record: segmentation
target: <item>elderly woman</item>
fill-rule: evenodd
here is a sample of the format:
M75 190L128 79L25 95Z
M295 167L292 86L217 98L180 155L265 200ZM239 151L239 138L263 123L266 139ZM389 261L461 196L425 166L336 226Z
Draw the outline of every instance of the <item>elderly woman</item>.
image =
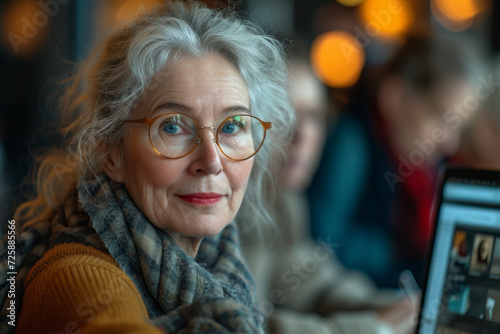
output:
M19 207L14 218L18 224L15 268L0 267L4 327L11 329L8 307L14 299L16 331L25 333L96 332L211 332L262 332L263 320L253 296L253 282L241 256L234 218L241 205L251 208L258 219L266 218L264 191L273 174L273 163L278 160L293 125L293 114L286 95L286 68L280 44L250 24L241 21L231 12L217 12L200 6L175 4L132 22L110 36L101 52L95 52L72 82L64 98L62 130L65 147L45 154L37 169L38 196ZM15 297L10 296L7 272L17 272ZM2 260L7 259L4 241Z

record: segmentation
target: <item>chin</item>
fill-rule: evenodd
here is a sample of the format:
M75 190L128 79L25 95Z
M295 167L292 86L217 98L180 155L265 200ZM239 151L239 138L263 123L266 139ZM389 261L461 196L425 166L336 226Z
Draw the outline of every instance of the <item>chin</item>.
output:
M196 222L190 223L193 225L190 231L185 231L188 233L179 233L182 234L187 235L191 237L198 237L200 238L212 236L219 234L225 227L231 223L231 221L224 223L220 223L221 219L214 219L215 217L211 219L204 219L196 224Z

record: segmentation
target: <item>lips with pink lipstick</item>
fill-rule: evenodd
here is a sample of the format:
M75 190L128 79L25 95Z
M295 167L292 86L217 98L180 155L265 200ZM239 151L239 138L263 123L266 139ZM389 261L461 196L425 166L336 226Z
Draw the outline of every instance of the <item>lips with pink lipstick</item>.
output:
M214 204L218 202L218 201L224 196L218 193L191 193L193 194L177 195L180 199L181 199L191 204L206 205Z

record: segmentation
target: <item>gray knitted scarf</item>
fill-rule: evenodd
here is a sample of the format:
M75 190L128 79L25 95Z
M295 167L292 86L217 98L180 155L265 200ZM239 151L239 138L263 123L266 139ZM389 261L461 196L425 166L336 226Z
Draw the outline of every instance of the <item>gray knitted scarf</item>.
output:
M16 252L15 271L7 266L7 235L2 242L0 253L0 304L2 308L2 332L12 332L16 328L9 325L9 284L7 272L16 271L15 313L18 317L24 291L24 282L30 270L46 251L62 243L81 243L109 253L133 282L141 294L152 323L172 333L263 333L263 318L253 297L253 281L241 254L236 223L230 224L218 235L202 240L196 259L191 258L166 234L151 224L135 205L122 185L105 178L103 182L93 181L79 182L78 191L70 196L51 221L41 222L16 235Z

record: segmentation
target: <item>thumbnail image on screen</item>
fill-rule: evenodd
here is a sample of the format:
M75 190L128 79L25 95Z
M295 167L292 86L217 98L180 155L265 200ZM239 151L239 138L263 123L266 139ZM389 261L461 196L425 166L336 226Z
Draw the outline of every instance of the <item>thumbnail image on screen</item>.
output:
M486 273L488 269L491 259L491 255L493 248L494 237L490 235L478 234L475 237L474 244L471 256L470 273L473 274L477 274Z
M492 321L500 323L500 290L492 289L491 288L488 292L486 300L486 319Z
M469 307L465 315L473 317L478 319L485 320L486 318L486 309L488 289L482 286L473 285L470 290L469 301Z
M474 237L473 236L464 231L458 230L455 233L451 252L450 265L450 271L454 272L458 272L465 271L469 266L471 258L471 253L472 245L469 240Z
M493 278L500 278L500 237L497 237L495 243L494 251L493 252L492 265L490 271L490 276Z
M470 285L456 282L448 281L446 286L447 290L446 292L447 308L448 312L461 315L465 315L469 308L470 304L469 298L470 296Z
M446 291L444 296L444 300L447 304L447 311L450 313L472 317L483 320L487 319L487 304L489 289L478 285L470 285L462 281L457 281L449 280L446 284ZM489 298L494 300L494 297Z

